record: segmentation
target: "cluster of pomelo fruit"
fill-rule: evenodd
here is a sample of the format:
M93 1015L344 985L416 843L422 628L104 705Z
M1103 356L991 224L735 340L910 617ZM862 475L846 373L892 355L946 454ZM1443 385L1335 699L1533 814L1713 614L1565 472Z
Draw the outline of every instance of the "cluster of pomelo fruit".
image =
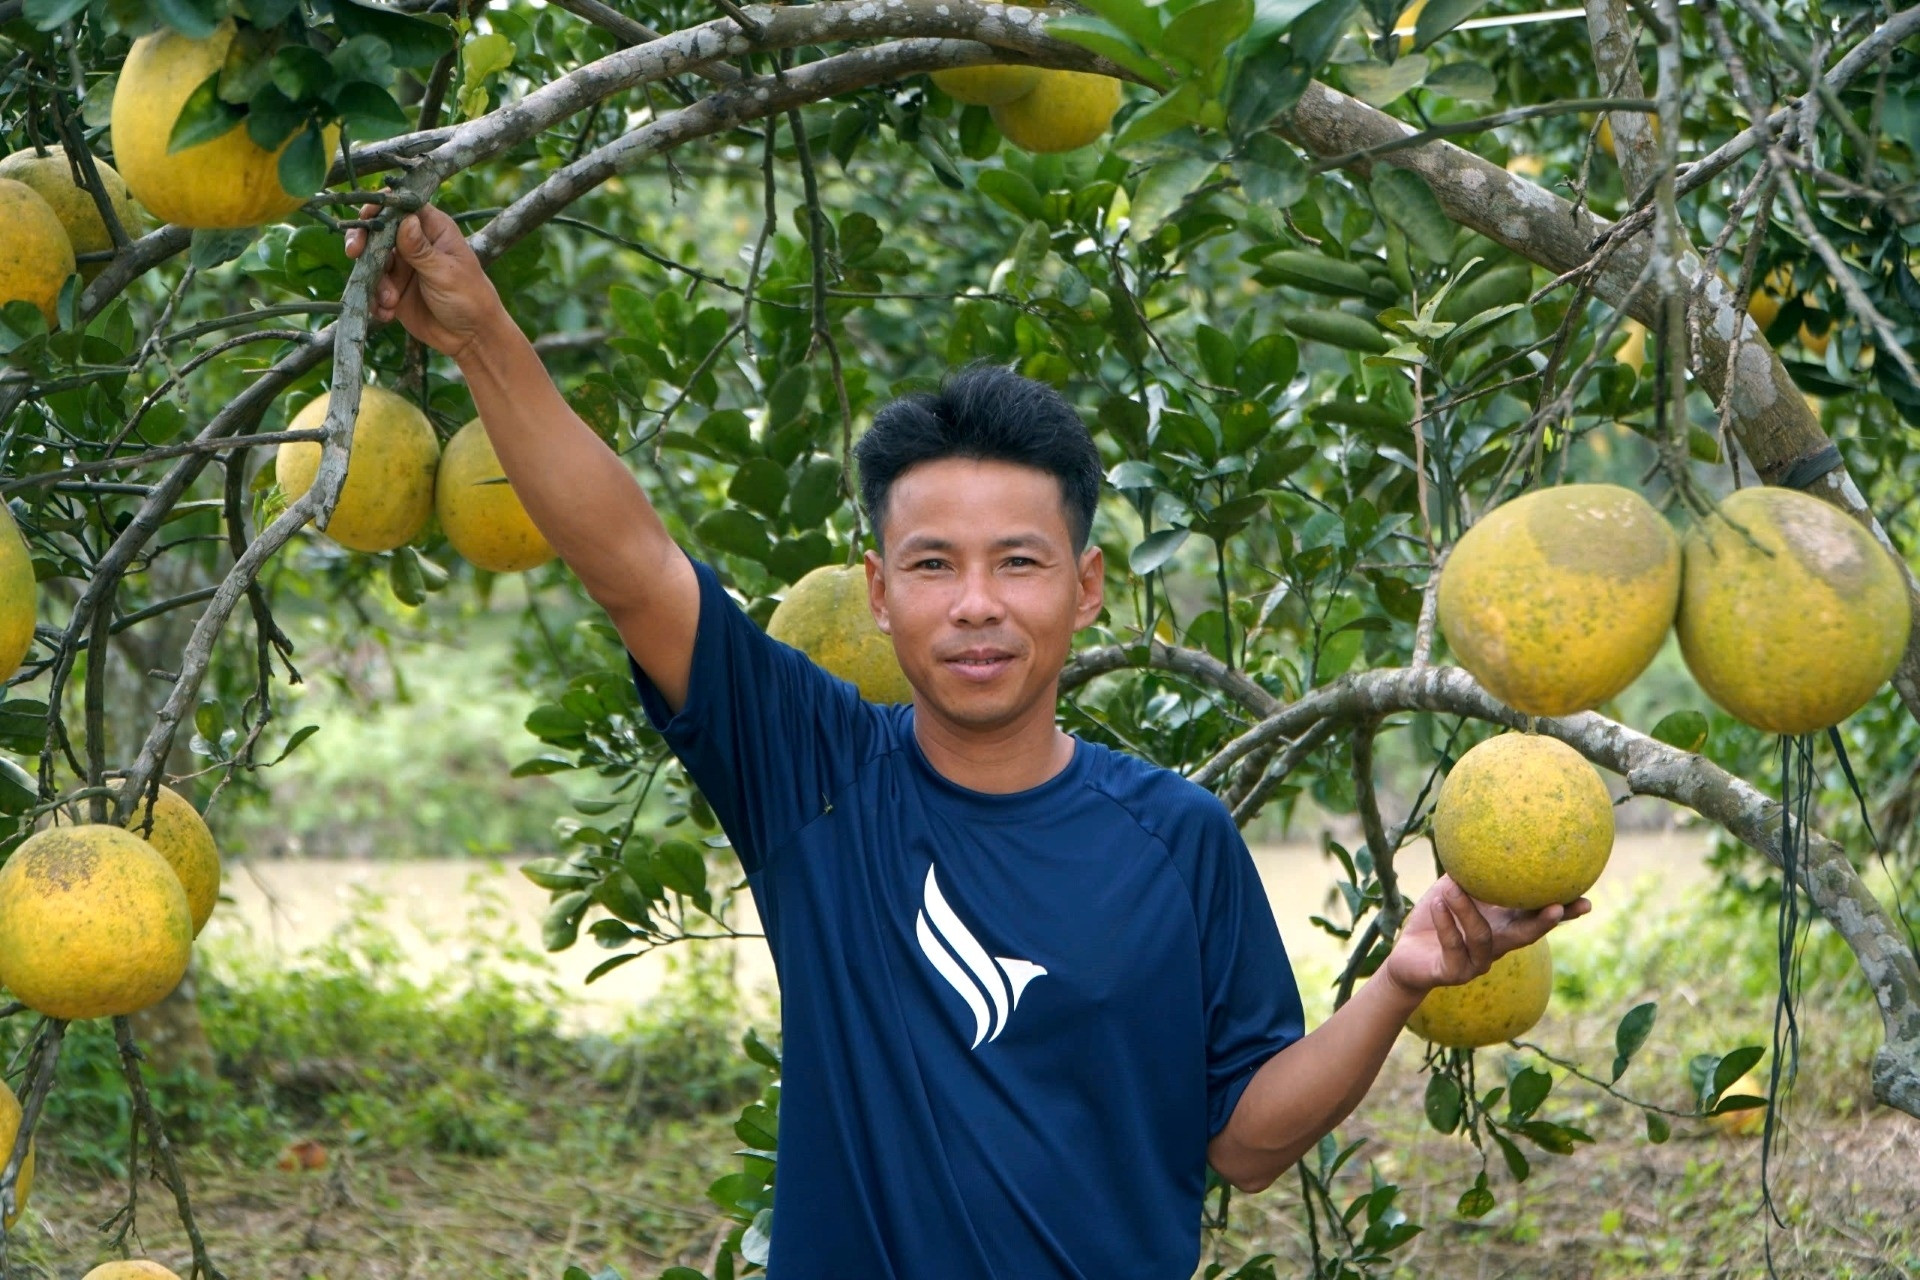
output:
M1835 508L1797 490L1771 487L1737 490L1680 539L1643 497L1613 485L1569 485L1533 492L1493 510L1461 537L1445 565L1437 596L1439 625L1458 660L1494 697L1527 716L1558 717L1596 708L1625 689L1652 660L1671 627L1693 676L1718 705L1755 728L1788 735L1823 731L1859 709L1891 676L1906 646L1912 613L1899 563L1863 527ZM1528 911L1581 896L1599 879L1613 844L1612 801L1596 770L1576 750L1545 734L1507 733L1470 748L1450 770L1436 802L1432 834L1441 865L1471 896L1495 905ZM1438 1044L1469 1048L1509 1040L1534 1024L1546 1009L1552 983L1551 951L1545 940L1505 956L1474 983L1433 991L1411 1021L1415 1032Z
M164 221L195 229L246 228L287 216L303 203L280 184L278 158L293 139L270 151L256 144L241 124L211 139L169 151L174 126L189 98L226 65L236 28L230 19L208 37L194 39L166 29L135 40L116 83L109 124L115 165L91 157L102 190L129 236L139 232L141 206ZM22 150L0 162L0 302L27 301L38 307L52 326L59 292L76 267L75 256L113 249L112 238L95 199L66 153L57 146ZM337 145L338 128L325 131L328 153ZM97 273L99 264L87 264L86 277Z
M362 387L345 481L325 534L346 548L371 553L392 551L415 540L435 513L454 550L475 566L500 574L530 569L551 560L555 555L508 483L482 422L474 418L452 436L443 452L425 414L408 399L380 387ZM289 501L297 500L312 487L323 451L318 441L293 441L279 445L274 477ZM304 406L287 425L289 430L316 430L324 424L331 394L323 394Z
M1016 147L1032 153L1066 152L1088 145L1104 135L1122 102L1120 81L1097 74L1014 65L992 64L933 72L931 79L944 93L963 104L987 107L999 132Z
M63 1021L131 1015L161 1001L179 984L188 964L192 943L211 916L219 897L221 858L208 825L187 799L163 785L151 802L137 803L125 827L101 823L49 827L27 838L0 867L0 991L35 1012ZM11 1149L22 1117L17 1098L0 1081L0 1163ZM32 1176L31 1149L16 1189L16 1207L24 1207Z

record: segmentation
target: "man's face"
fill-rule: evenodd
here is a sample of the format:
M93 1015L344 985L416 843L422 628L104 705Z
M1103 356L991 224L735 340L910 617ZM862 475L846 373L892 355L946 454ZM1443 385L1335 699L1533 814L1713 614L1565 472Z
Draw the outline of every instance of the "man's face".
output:
M899 660L922 705L958 725L983 729L1005 726L1044 700L1050 711L1053 686L1069 652L1073 633L1095 620L1103 604L1103 559L1097 546L1075 555L1059 481L1046 471L1010 463L954 458L920 464L899 475L888 494L883 531L884 557L869 552L867 563L871 606L880 627L892 637Z

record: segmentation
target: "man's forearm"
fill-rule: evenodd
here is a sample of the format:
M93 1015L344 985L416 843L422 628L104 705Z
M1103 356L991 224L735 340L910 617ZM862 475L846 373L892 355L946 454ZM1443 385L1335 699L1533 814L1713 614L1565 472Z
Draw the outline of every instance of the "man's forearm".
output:
M678 557L676 547L626 465L565 402L529 340L503 311L496 321L462 351L458 361L486 430L514 491L537 527L598 603L613 613L645 603L635 598L658 573L661 563Z
M1267 1061L1251 1080L1226 1127L1209 1143L1209 1161L1222 1177L1241 1190L1260 1191L1296 1162L1356 1107L1371 1087L1390 1049L1420 999L1380 972L1372 978L1319 1028Z

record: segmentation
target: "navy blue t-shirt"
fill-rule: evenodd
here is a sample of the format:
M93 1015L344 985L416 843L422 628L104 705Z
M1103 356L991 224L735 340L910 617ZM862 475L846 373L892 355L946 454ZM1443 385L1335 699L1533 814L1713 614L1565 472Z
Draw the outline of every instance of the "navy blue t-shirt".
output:
M918 749L911 706L877 706L758 628L699 564L700 610L687 702L675 716L635 665L645 709L715 809L746 871L780 979L783 1029L783 1098L769 1280L1188 1280L1197 1264L1208 1139L1225 1125L1254 1070L1304 1033L1301 1002L1270 908L1243 839L1217 798L1176 774L1084 740L1059 775L1024 793L980 794L943 778Z

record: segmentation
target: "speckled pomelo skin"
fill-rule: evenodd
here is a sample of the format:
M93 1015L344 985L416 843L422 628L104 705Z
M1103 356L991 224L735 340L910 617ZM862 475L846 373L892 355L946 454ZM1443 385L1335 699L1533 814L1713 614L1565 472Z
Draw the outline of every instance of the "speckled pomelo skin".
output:
M1484 902L1522 911L1576 900L1601 876L1611 853L1615 832L1611 798L1596 769L1567 744L1545 736L1507 733L1474 746L1457 761L1441 786L1433 818L1434 845L1442 866L1468 894Z
M1042 69L1029 66L999 65L985 65L931 72L931 79L947 95L964 104L991 107L1007 104L1029 93L1039 82Z
M86 1274L83 1280L181 1280L176 1273L157 1263L142 1258L109 1262L95 1268Z
M470 563L498 574L532 569L554 558L555 552L532 521L510 484L502 483L505 474L480 418L475 418L451 437L441 458L435 480L435 504L441 527L458 553Z
M1119 80L1090 73L1043 69L1036 85L1021 97L990 109L995 124L1010 143L1031 153L1069 152L1094 142L1106 132L1123 99Z
M836 676L855 684L865 700L881 703L911 702L914 693L897 661L891 642L872 619L864 569L859 566L824 566L807 573L788 592L769 620L767 634L806 653L815 663Z
M19 668L32 643L37 616L37 583L29 550L19 529L4 501L0 501L0 682L10 678Z
M143 837L168 862L180 880L188 898L193 934L197 939L217 904L222 874L220 855L210 828L190 801L169 788L161 785L153 804L150 830L148 824L148 808L144 798L136 803L127 821L126 828Z
M300 207L305 198L288 193L279 181L278 160L298 131L271 153L254 143L244 122L210 140L169 153L168 144L181 108L200 85L223 67L237 28L227 19L208 38L195 40L165 27L134 41L120 73L112 103L110 129L114 157L124 183L149 211L168 222L194 228L245 228L280 219ZM338 153L339 128L331 125L322 132L328 157Z
M1544 939L1498 958L1484 975L1464 985L1435 988L1427 994L1408 1021L1409 1029L1433 1043L1454 1048L1478 1048L1509 1041L1530 1029L1545 1012L1551 995L1553 970L1549 942Z
M363 552L388 552L411 541L423 530L433 509L435 478L440 456L439 445L425 416L411 402L390 391L370 386L363 388L344 486L325 534L343 546ZM312 487L323 449L317 440L281 443L276 456L276 480L291 503ZM288 430L314 430L324 426L330 392L308 403L288 425Z
M17 1137L23 1110L18 1098L4 1080L0 1080L0 1166L4 1165ZM35 1167L35 1144L30 1142L15 1185L15 1211L5 1219L4 1225L11 1231L26 1207L31 1191Z
M1437 620L1457 660L1497 699L1530 716L1560 716L1595 707L1627 687L1655 656L1673 620L1680 587L1680 541L1665 521L1640 495L1613 485L1566 485L1525 494L1489 512L1460 538L1445 564L1439 590Z
M114 249L112 237L90 191L74 181L72 167L63 148L54 146L43 155L28 147L0 160L0 177L17 181L32 188L45 199L65 231L76 255ZM112 208L130 238L138 238L142 229L138 210L116 170L96 157L93 164ZM80 267L84 279L92 281L108 263L101 261Z
M57 323L57 299L65 282L75 269L74 249L54 209L31 187L15 180L0 178L0 305L15 301L26 301L40 310L50 328Z
M0 984L27 1007L53 1018L74 1020L130 1014L157 1003L176 987L184 974L191 950L192 926L186 891L167 861L145 840L115 825L91 824L46 828L18 846L0 872Z
M1892 675L1905 649L1911 624L1911 607L1900 567L1869 531L1830 505L1797 490L1759 486L1734 492L1689 532L1685 545L1686 566L1676 627L1684 659L1698 682L1716 703L1746 723L1770 733L1801 734L1822 731L1857 711Z

